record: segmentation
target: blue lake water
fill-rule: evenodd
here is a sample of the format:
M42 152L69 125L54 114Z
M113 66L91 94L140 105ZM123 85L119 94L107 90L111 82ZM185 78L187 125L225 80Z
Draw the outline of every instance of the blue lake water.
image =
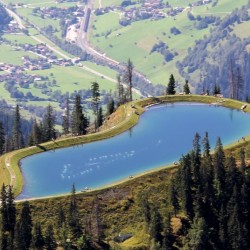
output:
M69 193L74 183L78 192L86 187L92 188L96 188L148 170L168 164L178 160L181 156L192 149L192 143L194 135L197 132L203 137L208 130L211 146L214 147L217 138L220 136L224 145L231 143L250 133L250 115L241 111L220 107L211 106L206 104L190 103L174 103L154 106L150 108L141 116L138 124L132 129L110 139L72 147L59 149L38 154L22 159L20 163L25 183L24 188L18 199L22 199Z

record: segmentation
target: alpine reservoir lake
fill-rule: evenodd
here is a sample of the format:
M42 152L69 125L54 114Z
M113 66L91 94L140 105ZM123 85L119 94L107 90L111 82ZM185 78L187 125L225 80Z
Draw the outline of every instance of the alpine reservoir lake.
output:
M139 122L137 125L128 131L114 137L100 141L45 152L27 157L20 161L20 165L24 180L24 187L22 192L17 199L23 199L41 197L63 194L71 191L73 183L75 184L76 190L79 191L89 188L98 188L129 177L156 168L167 165L179 160L182 155L188 153L192 148L193 139L196 132L203 138L207 130L212 150L214 147L217 139L220 135L223 145L226 145L239 140L250 134L250 114L244 112L239 110L231 109L220 106L196 103L188 103L172 103L153 106L141 115Z

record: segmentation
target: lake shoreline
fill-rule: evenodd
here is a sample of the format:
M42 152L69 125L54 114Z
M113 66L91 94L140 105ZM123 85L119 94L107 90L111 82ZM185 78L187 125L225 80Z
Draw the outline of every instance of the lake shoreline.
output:
M91 134L84 136L72 138L59 139L54 142L50 142L41 144L46 150L51 150L63 147L69 147L75 145L101 140L112 137L121 133L136 125L139 119L140 114L144 112L146 107L149 105L156 105L160 103L183 102L196 102L212 104L220 98L208 96L189 95L187 96L166 96L154 98L154 97L128 103L124 109L126 120L119 123L115 127L108 130L103 131L96 134ZM31 147L11 152L3 156L8 155L11 165L15 171L16 177L16 186L14 187L15 195L17 195L21 192L23 185L23 180L21 172L18 164L21 159L28 156L39 153L44 151L39 148L35 147ZM240 109L245 103L229 99L224 98L224 102L220 104L226 107ZM134 109L131 105L134 105L139 115L135 114ZM250 112L248 105L245 111ZM235 147L235 143L231 146ZM247 136L247 140L249 139Z

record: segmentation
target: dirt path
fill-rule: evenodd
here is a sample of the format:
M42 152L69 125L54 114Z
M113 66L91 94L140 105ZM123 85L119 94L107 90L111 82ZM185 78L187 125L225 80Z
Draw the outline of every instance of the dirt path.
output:
M8 171L10 175L10 184L8 184L14 188L16 184L16 176L14 171L12 167L11 168L10 159L10 155L7 155L5 159L5 164Z

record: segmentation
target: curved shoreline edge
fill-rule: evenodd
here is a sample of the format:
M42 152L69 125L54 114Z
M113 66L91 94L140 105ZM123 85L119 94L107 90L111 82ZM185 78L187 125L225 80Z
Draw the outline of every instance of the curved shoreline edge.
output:
M14 184L13 189L15 196L19 195L23 189L24 182L19 164L20 160L28 156L50 150L82 144L88 143L113 137L126 131L134 126L138 123L140 116L146 109L148 107L162 103L185 102L195 102L220 105L226 107L240 110L242 106L246 103L235 100L210 96L190 95L175 95L171 96L151 97L131 102L119 107L116 112L121 112L122 116L116 125L110 128L97 133L84 135L82 136L66 138L62 138L34 146L10 152L5 154L0 157L0 161L1 165L0 170L0 175L5 174L8 170L8 183L4 183L9 185ZM240 142L224 146L226 150L234 149L244 144ZM124 179L122 180L100 188L93 190L94 191L114 186L129 180L130 179ZM163 166L163 167L144 172L144 173L134 176L137 177L150 173L155 172L167 167L172 167L170 166ZM250 106L247 106L243 111L250 112ZM247 136L244 145L250 141L250 136ZM68 194L61 194L63 195L49 196L52 197L64 196ZM45 199L50 197L42 197L40 198L33 198L36 199ZM16 181L13 183L13 178ZM13 177L13 171L15 175Z

